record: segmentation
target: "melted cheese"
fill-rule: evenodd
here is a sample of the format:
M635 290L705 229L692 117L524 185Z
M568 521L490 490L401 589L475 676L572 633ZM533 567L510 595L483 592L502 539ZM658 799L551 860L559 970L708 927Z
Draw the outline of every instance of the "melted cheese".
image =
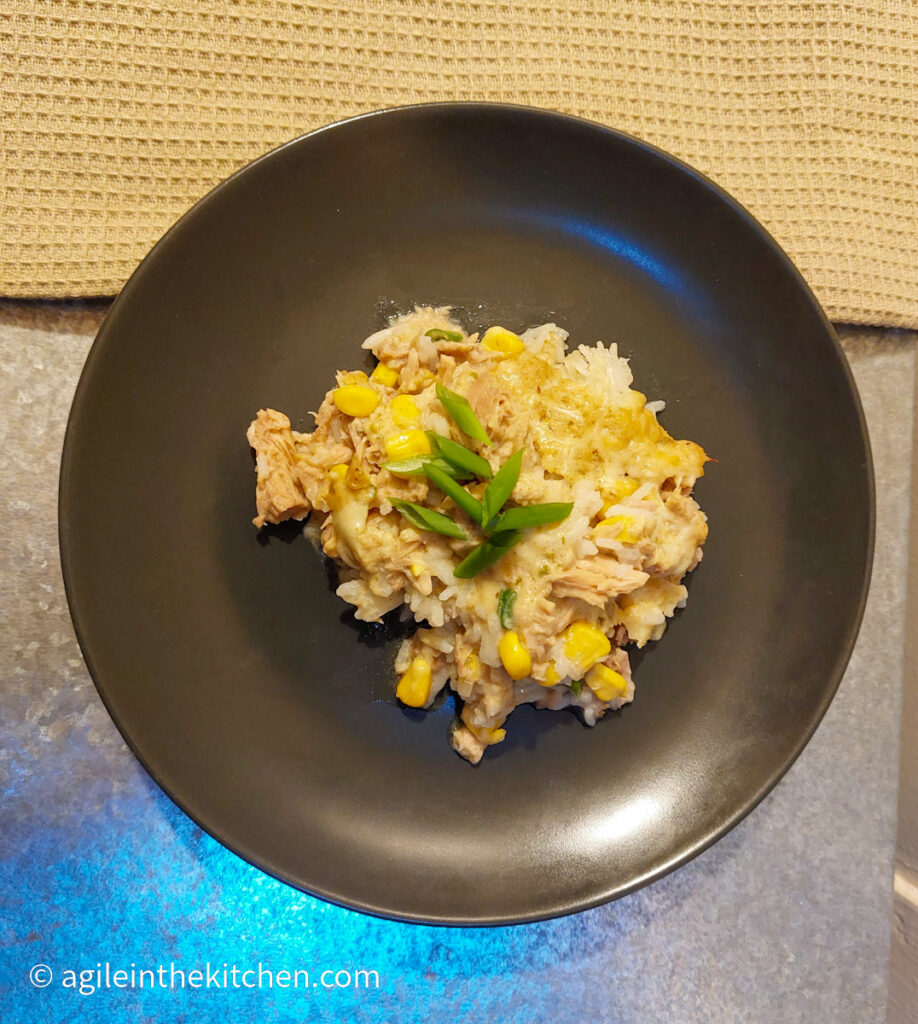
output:
M514 408L525 408L530 415L530 439L546 472L571 479L591 475L603 478L611 475L628 476L660 485L669 478L694 480L703 473L705 454L694 442L674 440L658 422L639 392L629 391L626 403L617 405L597 400L593 391L541 358L525 353L516 358L503 360L490 372L497 386L509 396Z

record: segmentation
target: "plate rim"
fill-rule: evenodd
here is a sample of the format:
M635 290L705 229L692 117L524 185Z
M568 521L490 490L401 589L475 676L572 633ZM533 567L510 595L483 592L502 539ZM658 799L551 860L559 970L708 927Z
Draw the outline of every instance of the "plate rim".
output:
M92 343L81 370L68 413L58 477L57 511L59 559L69 613L80 651L99 697L129 750L153 781L181 812L224 848L264 873L294 889L337 906L386 920L438 927L502 927L540 922L579 913L617 900L663 878L704 852L746 818L781 781L813 736L835 696L858 639L872 579L876 537L876 493L873 455L867 423L854 375L828 316L797 266L769 232L747 208L704 173L657 146L627 132L587 118L542 107L511 103L469 100L425 102L385 107L338 119L283 142L243 165L200 197L162 235L140 261L114 299ZM369 120L437 110L500 112L561 122L604 135L632 146L689 177L730 208L765 245L801 291L824 330L843 375L853 404L865 456L864 471L867 488L867 534L860 591L850 630L835 659L823 697L786 761L731 813L692 844L666 862L621 885L613 885L587 898L558 901L531 913L511 915L446 915L409 913L385 903L355 899L321 886L307 886L286 878L280 867L263 862L245 842L229 842L220 836L218 827L207 823L205 814L193 813L141 753L111 703L95 667L78 610L79 603L72 580L71 556L66 517L74 440L91 385L93 369L113 327L119 309L127 304L157 252L202 208L211 203L239 177L286 150L331 131Z

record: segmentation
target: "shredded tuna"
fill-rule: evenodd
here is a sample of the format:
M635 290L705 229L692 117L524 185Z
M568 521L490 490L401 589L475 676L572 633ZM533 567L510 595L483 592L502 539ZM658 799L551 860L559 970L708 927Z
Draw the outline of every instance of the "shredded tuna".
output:
M247 439L255 452L257 477L256 488L256 516L252 522L259 528L267 522L276 524L288 519L303 519L309 514L311 506L298 470L297 452L289 418L283 414L271 409L261 409L248 428Z
M489 434L499 434L501 428L510 415L510 398L498 385L490 375L483 374L473 381L468 390L467 397L475 412Z
M466 760L473 764L479 764L487 745L480 740L464 725L457 725L451 732L450 740L454 750Z
M579 561L571 571L557 578L553 585L552 591L555 596L576 598L596 607L603 608L612 597L633 591L644 585L650 577L647 573L622 564L615 559L598 554Z

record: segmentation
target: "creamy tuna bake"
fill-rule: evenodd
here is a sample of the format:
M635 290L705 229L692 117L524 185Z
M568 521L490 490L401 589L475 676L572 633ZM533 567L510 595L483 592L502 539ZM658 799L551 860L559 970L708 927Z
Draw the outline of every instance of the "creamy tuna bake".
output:
M700 561L708 523L691 492L708 459L697 443L673 439L656 419L662 407L632 388L628 362L602 343L566 352L567 332L550 323L516 334L500 326L468 335L445 308L417 308L362 343L379 361L371 373L341 371L316 414L313 433L295 432L285 414L260 409L246 435L256 454L256 526L309 517L307 528L341 569L337 595L354 606L357 619L373 622L404 604L421 627L403 642L395 660L396 697L409 707L428 708L448 683L462 708L450 738L456 751L473 764L506 736L508 715L520 704L577 711L588 725L634 698L627 648L656 640L688 594L682 580Z

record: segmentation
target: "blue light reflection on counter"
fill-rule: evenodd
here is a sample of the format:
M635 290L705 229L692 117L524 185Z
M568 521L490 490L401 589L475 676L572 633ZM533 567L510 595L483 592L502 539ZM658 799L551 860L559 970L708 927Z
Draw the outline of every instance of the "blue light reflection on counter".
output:
M336 907L293 889L245 863L204 833L171 802L124 751L117 780L95 785L86 793L71 788L67 809L35 806L35 817L11 817L2 839L0 874L3 914L0 985L3 1022L143 1020L152 1024L335 1021L412 1024L437 1019L446 1005L453 1020L533 1021L546 996L538 980L552 974L554 988L570 970L575 1002L552 1013L556 1022L602 1019L598 991L575 981L586 948L601 956L627 924L607 908L549 922L506 928L457 929L400 924ZM60 988L61 971L93 969L107 962L113 970L174 964L183 971L236 964L241 969L307 969L313 977L324 968L379 971L379 990L246 990L101 990L84 995ZM48 786L22 775L7 797L27 803ZM57 978L47 989L34 989L26 978L35 963L49 964Z

